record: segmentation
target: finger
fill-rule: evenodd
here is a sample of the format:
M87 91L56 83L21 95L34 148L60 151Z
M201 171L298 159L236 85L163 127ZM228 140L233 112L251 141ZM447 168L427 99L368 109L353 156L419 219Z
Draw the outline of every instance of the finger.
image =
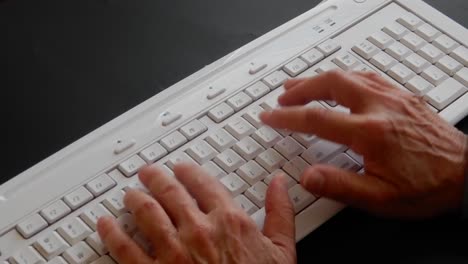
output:
M207 213L220 206L230 206L233 204L231 196L221 184L214 177L209 175L205 170L198 166L181 163L174 166L174 173L181 183L185 186L187 190L195 199L199 207L203 212Z
M380 198L388 194L392 189L388 184L375 177L367 175L359 175L355 173L339 169L331 166L323 165L316 165L306 170L303 174L301 180L301 185L310 192L316 195L326 197L353 206L369 210L377 211L381 211L381 208L376 207Z
M178 243L174 239L177 235L177 231L168 215L157 201L148 195L142 192L134 190L129 190L126 194L124 200L125 206L132 212L135 217L135 221L139 229L146 235L153 245L156 248L160 249L160 246L174 243Z
M160 169L154 166L150 166L145 168L139 172L139 177L141 181L151 192L160 205L163 207L169 216L174 222L176 226L180 226L185 222L192 222L199 217L201 213L193 199L182 185L175 177L168 176Z
M396 86L391 83L387 80L380 76L378 73L374 72L355 72L355 74L359 76L363 79L367 81L369 83L373 82L374 84L372 85L373 87L374 88L382 90L397 89Z
M260 117L261 121L267 125L275 128L288 130L317 135L319 137L342 144L350 146L353 144L353 140L360 132L361 125L364 121L364 117L354 114L348 114L322 108L310 108L295 106L297 107L286 107L274 110L270 112L261 112Z
M369 99L365 94L367 90L363 84L356 79L355 74L336 71L329 71L303 82L288 90L282 95L278 99L279 104L283 106L304 105L311 101L320 100L332 100L343 106L350 108L354 112L358 111Z
M115 257L118 263L127 264L139 263L143 264L147 264L152 263L151 258L125 233L115 221L115 220L109 217L103 217L98 220L97 229L99 234L103 242L108 249L112 256Z
M294 88L297 85L307 80L307 78L297 78L293 79L289 79L284 83L284 87L286 91L287 90Z
M274 244L286 250L286 252L293 254L295 251L295 215L293 207L289 197L286 182L284 175L280 174L272 180L267 191L265 208L266 212L265 222L263 231L264 235L270 239Z

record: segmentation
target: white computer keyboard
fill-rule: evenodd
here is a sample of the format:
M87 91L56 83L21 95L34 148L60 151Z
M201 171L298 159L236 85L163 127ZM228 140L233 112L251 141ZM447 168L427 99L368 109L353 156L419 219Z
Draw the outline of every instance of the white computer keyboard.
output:
M289 191L296 212L297 240L301 239L342 209L344 205L328 199L316 197L304 190L298 183L302 170L311 164L326 163L357 172L362 172L362 158L344 146L309 135L272 129L263 125L258 118L260 111L277 107L277 98L284 90L281 86L287 79L297 77L310 77L333 69L377 72L401 88L425 97L431 109L453 124L468 114L468 30L419 0L390 1L386 0L329 0L315 8L212 64L138 106L6 183L0 187L0 263L114 263L96 233L96 222L99 216L107 215L116 217L123 227L143 248L148 248L146 241L136 228L122 201L126 188L136 188L147 192L135 175L143 165L157 163L170 175L176 162L191 161L200 164L228 189L237 203L262 227L264 216L265 192L270 181L277 172L284 172L288 175ZM331 102L312 102L314 106L344 111L348 110Z

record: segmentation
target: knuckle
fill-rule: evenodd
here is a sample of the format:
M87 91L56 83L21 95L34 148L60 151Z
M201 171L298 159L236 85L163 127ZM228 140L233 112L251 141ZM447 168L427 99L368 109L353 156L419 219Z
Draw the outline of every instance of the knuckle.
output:
M114 249L116 254L118 254L119 257L125 257L131 255L131 247L128 241L119 241L121 242L117 242L117 244Z
M135 216L137 219L142 217L148 213L149 212L155 210L157 206L156 201L152 200L148 200L140 204L134 212Z
M223 216L224 224L233 226L238 227L242 230L247 230L251 228L254 224L251 218L247 216L244 212L239 209L229 209L224 211Z
M390 123L387 119L375 117L367 117L367 118L363 123L363 127L364 131L370 131L376 133L381 133L387 131L391 128L391 124Z
M195 245L207 245L211 239L211 235L212 233L210 229L207 225L201 224L193 224L188 230L187 228L187 232L184 232L185 240L189 241Z
M179 186L173 182L172 182L170 183L169 183L163 187L162 188L159 194L159 195L163 197L166 196L171 196L177 194L179 191Z

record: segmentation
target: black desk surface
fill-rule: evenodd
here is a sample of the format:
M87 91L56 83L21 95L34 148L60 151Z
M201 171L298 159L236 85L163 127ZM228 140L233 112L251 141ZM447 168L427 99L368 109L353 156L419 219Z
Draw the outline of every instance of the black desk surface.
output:
M178 0L166 1L144 0L137 1L115 0L80 0L0 1L0 85L2 93L2 127L7 133L2 142L3 158L0 183L17 174L158 92L235 49L315 6L319 0L280 1L276 0L212 0L196 1ZM365 263L468 263L468 233L465 225L447 216L427 221L407 222L376 218L348 207L298 244L299 263L339 263L343 261ZM429 0L430 3L468 28L468 2L463 0ZM466 119L457 126L468 133L468 120Z

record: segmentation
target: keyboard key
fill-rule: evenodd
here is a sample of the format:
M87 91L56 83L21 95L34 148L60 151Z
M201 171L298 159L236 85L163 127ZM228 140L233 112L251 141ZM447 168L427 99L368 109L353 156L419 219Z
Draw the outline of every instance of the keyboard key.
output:
M93 261L98 259L100 257L84 242L80 242L75 245L64 252L63 256L67 262L68 261L71 264L85 264L93 262Z
M130 158L120 164L119 164L118 168L124 175L128 177L132 176L137 173L139 169L146 165L146 162L141 158L137 155L135 155Z
M43 236L37 240L34 244L34 246L42 256L49 260L50 260L63 253L69 246L61 236L55 232L51 232L53 233L48 234L45 236Z
M290 161L286 163L283 167L283 170L293 177L296 181L300 181L300 179L305 169L309 167L309 163L308 165L303 159L299 157L295 157Z
M194 145L190 146L190 148L186 151L188 155L200 164L203 164L207 162L212 159L218 154L214 148L209 145L209 144L202 140L198 142Z
M412 31L416 30L423 22L422 20L413 14L409 13L406 13L396 20L398 22L407 28Z
M96 231L96 227L98 219L103 216L112 216L112 215L102 204L98 204L92 208L87 209L82 213L80 214L80 218L90 227L95 231Z
M261 207L265 206L266 193L268 188L268 186L264 183L260 181L255 184L249 188L245 191L245 196L251 200L253 202L259 207Z
M179 131L176 131L172 133L164 138L160 140L161 145L169 151L173 151L187 142L187 138L180 133Z
M427 42L423 39L414 33L412 32L406 35L401 39L401 43L402 43L413 51L415 52L417 51L427 44Z
M177 152L172 155L171 155L166 163L167 166L172 170L173 170L176 164L184 162L185 163L195 163L195 161L188 156L185 152Z
M317 136L316 135L301 133L294 133L293 132L292 137L296 140L306 148L308 148L317 140Z
M67 195L63 197L65 202L72 210L74 210L80 207L93 199L93 195L86 189L83 187L79 187L79 188Z
M48 262L46 263L49 264L69 264L61 257L56 257L54 258ZM93 264L95 264L94 262Z
M15 264L42 264L46 262L44 260L35 249L31 247L27 247L23 249L22 249L16 253L9 259L10 263Z
M310 164L320 163L329 158L337 154L337 153L345 151L346 147L343 146L330 141L324 140L319 140L313 144L300 156Z
M279 170L276 170L267 176L264 180L264 182L268 185L270 184L274 177L275 177L279 174L282 174L283 176L286 180L286 182L288 189L292 187L297 184L297 182L281 169L277 169Z
M137 178L132 182L128 185L129 186L124 187L124 191L127 192L132 189L135 190L137 190L143 192L147 194L150 194L150 192L144 184Z
M378 31L370 36L368 39L369 41L378 47L383 50L385 49L395 42L395 40L390 36L384 32L380 31Z
M398 63L399 62L392 57L384 52L380 52L380 53L374 56L370 61L372 64L381 70L385 72L387 72L387 71Z
M157 143L152 144L152 145L140 152L140 156L148 163L153 163L158 160L165 156L168 152L167 150L158 143Z
M106 254L109 252L105 245L103 243L98 233L96 232L95 232L89 236L86 240L87 243L101 256Z
M430 83L421 77L420 76L416 76L409 80L405 87L417 95L423 95L435 87Z
M255 184L255 183L264 179L268 174L258 163L252 160L250 160L245 164L240 167L236 172L241 178L251 185Z
M220 152L224 151L225 149L229 148L235 144L236 142L235 138L223 129L219 129L214 133L208 136L205 140L213 147Z
M244 192L248 188L248 184L244 181L238 176L234 173L231 173L221 179L220 182L225 186L227 190L231 193L232 197L235 197L239 195Z
M283 70L292 77L295 77L304 71L308 68L308 64L306 62L299 58L297 58L287 64L283 67Z
M238 154L246 160L250 160L254 158L259 154L265 150L265 149L261 147L259 143L258 143L250 137L246 137L234 145L233 148Z
M207 127L200 121L196 119L195 119L188 124L180 128L180 132L189 140L191 140L206 131L207 131Z
M323 60L325 56L318 50L314 48L314 49L311 50L307 52L300 56L300 58L306 62L309 66L310 67L316 64L322 60Z
M407 57L410 53L411 55L411 50L402 44L398 42L396 42L391 45L385 50L387 53L388 54L394 58L399 61L403 61L403 59Z
M289 77L288 76L286 73L280 70L281 71L277 71L269 75L262 80L270 89L275 89L282 85L285 81L286 82Z
M258 128L262 126L263 125L260 119L259 118L259 114L265 110L259 106L255 106L248 109L248 110L242 117L255 127Z
M253 102L252 98L245 93L244 92L240 92L227 100L227 104L235 110L236 112L242 109L248 105Z
M416 31L414 32L427 41L430 42L434 41L435 39L441 35L441 32L436 29L430 25L426 23L425 23L421 25L415 30Z
M398 64L393 67L392 67L388 73L389 75L401 84L405 84L416 75L412 70L402 64Z
M41 216L50 224L51 224L62 218L67 215L71 212L71 210L62 200L58 200L44 209L40 212Z
M60 235L71 245L74 245L79 242L83 240L92 233L92 231L83 221L78 218L74 218L70 219L66 219L68 220L62 224L57 230Z
M436 86L440 84L444 81L450 77L438 68L437 67L432 65L421 73L421 76L431 83Z
M405 35L409 33L408 29L396 22L393 22L383 28L382 31L386 33L390 36L397 40L398 40L402 39Z
M461 44L459 44L451 38L444 34L440 36L434 40L433 45L440 49L441 50L445 53L448 54L451 52L460 45Z
M256 100L262 97L271 91L270 90L263 82L256 82L256 83L249 87L245 90L245 93L255 100Z
M454 49L454 51L449 55L452 57L462 64L466 67L468 67L468 50L467 48L463 46L459 46L458 48Z
M342 70L339 66L332 62L327 61L322 63L321 63L317 69L316 68L316 72L320 74L326 72L336 70Z
M368 60L370 59L378 53L380 52L380 49L376 46L370 42L366 40L363 41L353 47L352 50L362 57Z
M103 256L96 260L91 263L92 264L116 264L116 262L110 258L110 257L106 255L107 256Z
M267 148L273 147L277 142L281 140L281 135L272 128L270 127L264 126L260 128L252 135L252 138L256 140L259 143L266 149Z
M418 74L419 74L430 66L431 66L431 63L430 63L419 55L415 53L412 53L412 54L405 58L403 62L404 66L405 65Z
M350 149L346 151L346 155L347 154L355 161L359 164L364 164L364 160L363 156L358 154L352 150Z
M341 53L343 54L339 54L335 59L334 57L333 62L337 65L342 69L346 71L348 71L352 70L361 64L355 57L348 53Z
M255 132L255 128L242 118L236 118L226 125L225 129L232 135L239 140L240 140L245 137L250 135Z
M258 155L255 160L256 161L264 168L268 171L272 172L280 168L286 163L286 159L279 154L278 152L273 149L270 148L263 152Z
M345 153L341 153L327 163L338 168L349 171L356 172L360 170L361 166Z
M229 173L234 171L244 164L245 164L245 160L241 158L238 154L231 149L228 149L223 152L215 157L214 160L215 163L227 172Z
M431 63L433 64L437 62L438 60L444 56L444 53L440 50L431 44L427 44L418 51L419 56L420 55Z
M433 89L427 93L425 97L429 103L439 110L443 109L459 97L464 94L467 90L462 84L451 78L449 78L441 84Z
M225 171L221 169L221 168L211 161L208 162L202 165L202 167L209 175L214 177L218 179L220 179L226 175Z
M110 178L111 177L105 174L102 174L93 180L87 183L85 186L92 194L96 197L100 195L114 187L116 185L115 181Z
M331 39L330 39L328 40L327 40L318 46L317 49L319 51L326 56L328 56L341 49L341 47L339 43Z
M257 211L258 209L258 207L256 206L248 199L243 195L239 195L234 198L234 202L241 208L243 209L246 214L251 215Z
M279 94L270 94L269 96L265 98L265 99L260 105L263 109L268 110L272 110L278 108L279 108L278 98Z
M468 87L468 68L463 68L455 74L454 78L461 83L467 87Z
M437 62L436 65L439 68L447 74L451 76L452 76L461 69L463 68L463 65L451 57L447 55L446 55Z
M221 122L230 116L235 112L233 108L231 108L228 104L224 103L221 103L221 104L212 109L208 112L208 115L214 122L219 123Z
M282 139L276 144L274 148L287 159L290 160L299 155L305 150L305 148L295 140L291 137L290 138L289 136Z
M317 198L306 190L301 186L301 185L297 184L290 189L289 189L288 193L293 204L294 210L296 214L303 210L305 208L309 205L313 203Z
M137 228L133 215L129 214L130 213L126 213L118 217L116 221L117 223L123 231L130 235L131 235L135 232Z
M105 207L112 212L113 215L117 217L121 215L127 211L124 205L123 199L125 194L121 191L119 190L112 193L107 197L102 202Z

